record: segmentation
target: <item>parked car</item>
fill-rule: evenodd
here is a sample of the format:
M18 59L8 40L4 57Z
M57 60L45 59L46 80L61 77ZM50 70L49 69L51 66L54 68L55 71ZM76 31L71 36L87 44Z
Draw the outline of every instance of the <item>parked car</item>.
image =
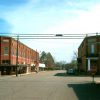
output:
M75 70L73 69L68 69L67 72L67 74L75 74Z

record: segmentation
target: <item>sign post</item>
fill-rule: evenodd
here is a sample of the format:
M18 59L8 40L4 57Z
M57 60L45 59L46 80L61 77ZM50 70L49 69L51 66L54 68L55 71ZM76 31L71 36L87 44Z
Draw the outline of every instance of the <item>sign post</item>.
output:
M93 84L94 82L94 76L97 71L97 67L92 67L91 69L92 79Z

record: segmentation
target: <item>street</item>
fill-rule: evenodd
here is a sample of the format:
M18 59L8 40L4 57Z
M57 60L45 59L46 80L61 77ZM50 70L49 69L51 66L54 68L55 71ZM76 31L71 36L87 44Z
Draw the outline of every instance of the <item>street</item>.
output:
M57 70L59 71L45 71L37 73L35 73L27 75L19 75L18 77L14 76L0 76L0 100L100 100L100 87L99 85L95 85L90 82L92 82L92 78L91 77L77 76L72 76L66 75L66 71L60 70L62 71Z

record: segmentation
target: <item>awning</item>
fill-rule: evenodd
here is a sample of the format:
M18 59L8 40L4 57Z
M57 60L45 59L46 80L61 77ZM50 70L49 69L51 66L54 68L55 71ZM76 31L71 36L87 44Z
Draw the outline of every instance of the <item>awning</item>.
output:
M43 64L39 63L39 67L41 68L45 68L46 67L45 64Z

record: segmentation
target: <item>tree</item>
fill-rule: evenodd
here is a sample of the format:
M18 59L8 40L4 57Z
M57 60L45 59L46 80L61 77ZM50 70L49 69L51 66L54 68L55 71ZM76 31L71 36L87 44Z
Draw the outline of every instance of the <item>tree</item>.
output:
M53 57L50 52L48 54L47 52L46 59L46 67L51 68L53 68L55 63Z
M45 64L47 68L53 68L55 64L54 59L50 52L48 53L47 54L44 50L41 54L40 58L40 62Z
M71 64L71 66L75 69L77 69L77 60L72 59Z
M64 61L58 61L60 62L56 62L55 65L56 69L62 69L60 70L65 69L66 62Z
M45 64L46 63L46 59L47 53L46 55L45 51L43 51L40 56L40 62Z
M78 56L78 52L76 51L74 51L73 54L73 59L76 60L77 60Z
M69 68L76 69L77 69L77 59L78 55L77 51L74 51L73 53L73 57L71 61L71 62L66 64L66 69L71 69Z

